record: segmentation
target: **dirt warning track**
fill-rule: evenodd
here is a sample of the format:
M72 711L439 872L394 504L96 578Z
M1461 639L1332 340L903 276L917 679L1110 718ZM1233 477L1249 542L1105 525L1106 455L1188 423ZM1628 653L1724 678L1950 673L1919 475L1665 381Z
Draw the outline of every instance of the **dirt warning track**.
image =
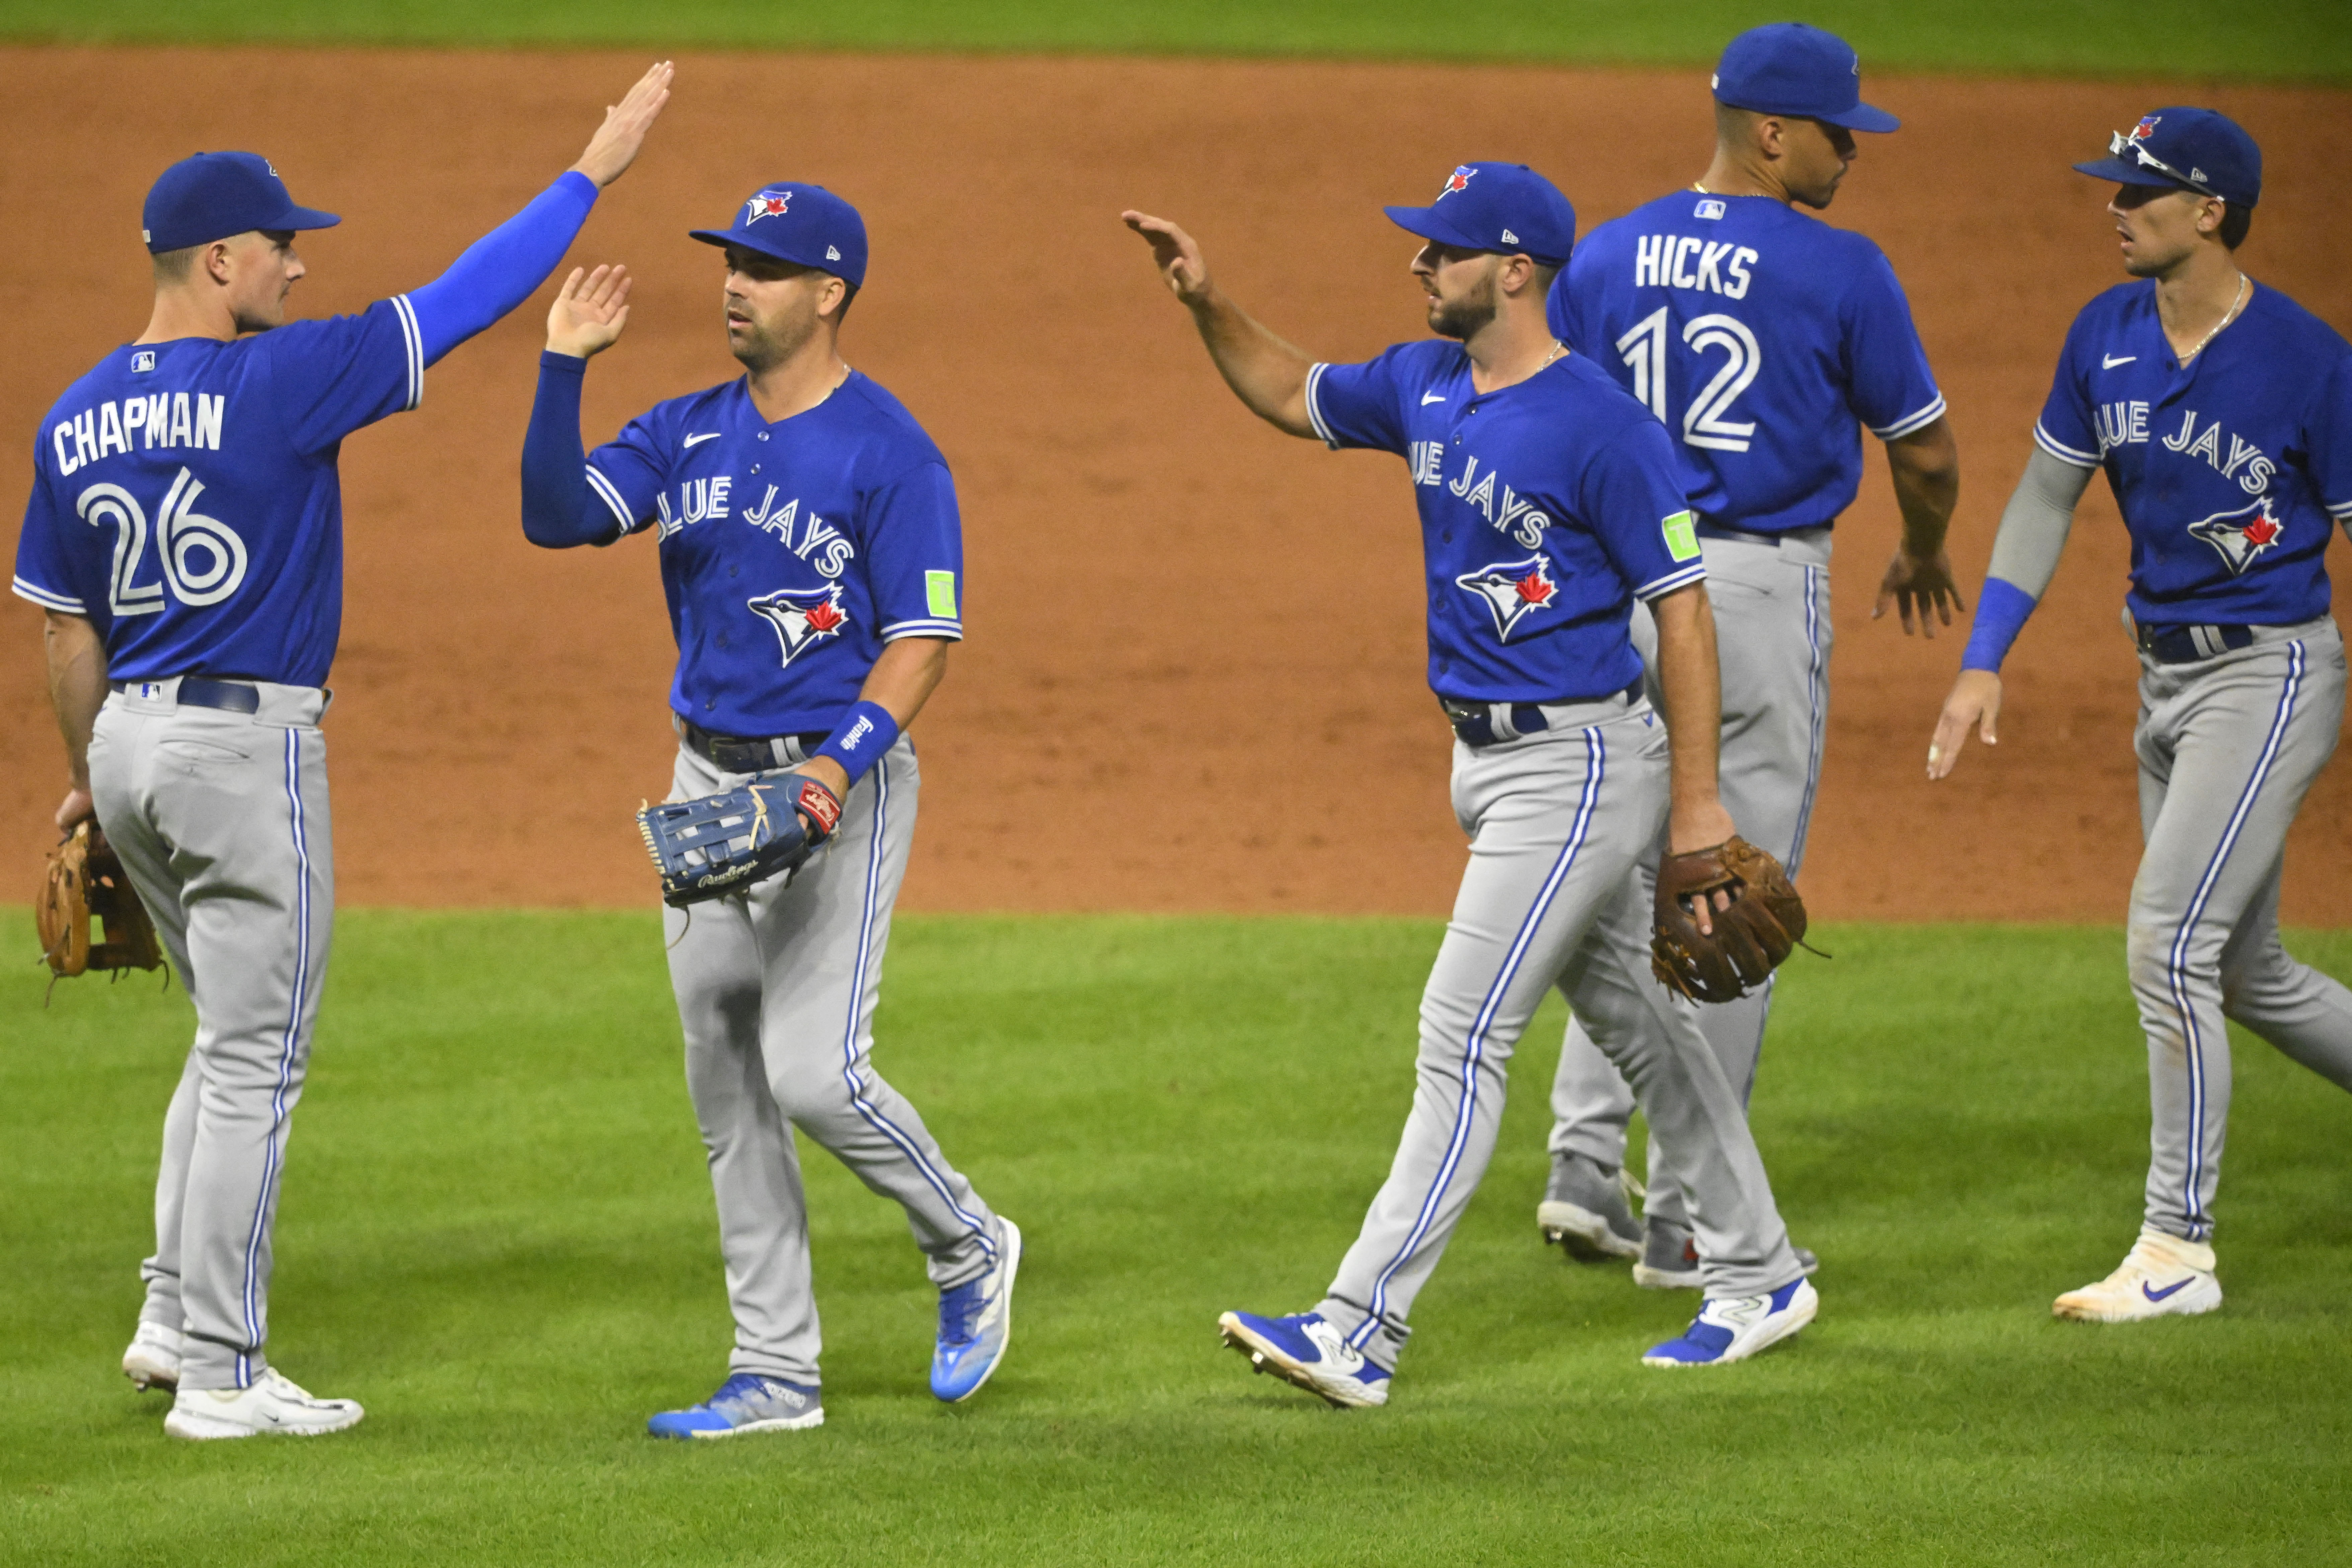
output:
M844 349L923 418L951 460L966 512L969 640L919 731L928 780L908 907L1444 912L1464 851L1445 798L1448 736L1423 682L1417 537L1403 473L1386 457L1328 454L1261 426L1228 395L1117 213L1131 205L1177 218L1200 236L1221 281L1272 326L1321 358L1360 358L1421 331L1406 239L1379 216L1381 202L1424 200L1455 162L1509 157L1552 174L1589 226L1692 178L1706 163L1706 75L1355 65L734 55L682 59L675 100L637 169L599 205L574 258L627 262L640 276L628 337L588 378L591 441L652 401L728 378L713 253L684 238L766 180L814 179L849 195L867 215L875 260ZM651 546L544 553L520 537L515 470L542 330L535 303L432 372L422 410L357 436L344 450L349 596L330 735L341 898L393 904L636 904L653 887L628 813L667 787L669 641ZM345 214L341 228L305 237L299 314L339 312L423 282L563 167L638 57L591 54L6 49L0 299L15 334L0 405L0 505L20 516L37 419L76 375L144 322L149 288L136 214L153 174L192 150L242 146L269 153L300 200ZM1893 255L1948 399L1965 469L1952 553L1974 584L2073 311L2119 276L2100 188L2065 168L2152 106L2189 99L2237 115L2263 142L2267 184L2244 265L2340 327L2352 320L2330 153L2352 138L2352 94L2304 89L1873 78L1870 91L1906 129L1871 139L1832 215ZM2119 920L2137 848L2131 651L2116 624L2127 547L2103 483L2095 483L2064 567L2011 660L2002 744L1931 789L1924 748L1962 632L1925 643L1868 616L1895 525L1876 458L1837 539L1830 750L1802 886L1828 917ZM63 779L31 605L11 598L0 655L0 870L31 889ZM2315 790L2289 847L2288 919L2352 922L2352 772L2340 763Z

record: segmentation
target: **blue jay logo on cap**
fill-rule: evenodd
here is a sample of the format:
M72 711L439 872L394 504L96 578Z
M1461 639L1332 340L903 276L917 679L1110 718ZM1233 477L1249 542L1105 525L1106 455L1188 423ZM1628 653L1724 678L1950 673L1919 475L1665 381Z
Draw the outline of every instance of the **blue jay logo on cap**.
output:
M1448 177L1437 199L1443 200L1445 195L1466 191L1470 179L1479 171L1468 165L1460 165L1455 168Z
M745 227L767 216L786 216L792 193L789 189L779 192L762 192L749 199L746 204Z

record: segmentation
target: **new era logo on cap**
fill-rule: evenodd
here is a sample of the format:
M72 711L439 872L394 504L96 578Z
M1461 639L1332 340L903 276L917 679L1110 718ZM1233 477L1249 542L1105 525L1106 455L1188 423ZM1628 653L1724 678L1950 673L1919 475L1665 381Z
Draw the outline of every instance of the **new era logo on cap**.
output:
M1501 241L1506 244L1516 245L1519 243L1517 235L1507 227L1501 230Z
M835 246L828 245L825 251L827 260L837 261L841 259L840 252Z

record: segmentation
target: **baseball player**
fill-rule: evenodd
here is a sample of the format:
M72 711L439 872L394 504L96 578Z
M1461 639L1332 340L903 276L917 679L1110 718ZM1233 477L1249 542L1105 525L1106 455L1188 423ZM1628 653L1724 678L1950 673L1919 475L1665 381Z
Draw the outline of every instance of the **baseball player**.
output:
M523 458L523 528L535 543L558 549L653 532L679 657L670 700L679 742L672 800L696 799L789 769L817 855L793 875L667 914L668 962L685 1036L688 1084L709 1154L736 1336L728 1377L702 1404L653 1416L653 1435L690 1439L817 1426L824 1420L805 1207L793 1131L804 1131L906 1213L940 1299L930 1389L945 1402L970 1398L1002 1363L1023 1238L946 1160L916 1110L872 1068L872 1023L895 899L908 858L921 784L915 752L905 733L944 674L949 644L961 638L961 526L943 455L898 399L839 357L840 324L866 277L867 232L851 204L816 184L780 181L751 195L727 228L691 235L725 251L724 325L743 377L656 405L590 456L582 449L580 400L587 358L613 345L625 323L628 279L618 268L572 274L555 301Z
M2222 1301L2210 1237L2231 1079L2227 1017L2340 1086L2352 1090L2352 991L2285 953L2275 922L2284 839L2305 793L2335 749L2345 700L2346 661L2323 562L2333 521L2352 521L2352 345L2322 321L2244 274L2235 259L2261 192L2261 154L2252 136L2219 112L2173 106L2112 137L2109 157L2074 167L2118 186L2109 204L2128 281L2093 299L2070 328L2023 478L2005 510L1958 677L1938 719L1927 762L1931 780L1950 773L1972 724L1994 742L2003 658L2052 577L2092 473L2104 468L2133 543L2125 620L2138 647L2140 708L2135 732L2145 848L2130 898L2127 952L2130 978L2148 1049L2152 1112L2151 1161L2139 1238L2110 1277L2055 1299L2056 1316L2109 1322L2214 1310Z
M427 367L527 298L559 263L601 190L625 171L668 95L671 67L655 65L606 115L577 164L430 284L347 318L286 323L287 293L305 274L293 235L341 220L295 205L273 166L251 153L203 153L166 169L146 197L142 235L154 261L155 303L147 330L75 384L41 423L13 588L46 610L50 686L68 751L71 787L56 817L65 828L95 812L183 976L198 1015L195 1039L166 1117L145 1301L122 1367L136 1385L176 1390L163 1429L183 1439L335 1432L362 1418L358 1403L310 1396L266 1361L272 1228L293 1109L300 1097L332 925L333 878L322 718L341 610L339 443L354 430L418 405Z
M1720 783L1726 805L1751 841L1799 873L1823 753L1832 634L1828 573L1833 521L1858 493L1864 426L1884 442L1904 528L1874 613L1900 605L1902 626L1927 633L1958 603L1943 542L1958 487L1954 439L1902 289L1879 247L1799 209L1826 210L1857 153L1854 132L1892 132L1895 118L1862 101L1856 54L1835 36L1799 23L1759 26L1731 41L1714 77L1717 148L1704 179L1598 227L1583 240L1551 293L1553 330L1653 410L1668 429L1695 510L1724 658ZM1621 1173L1633 1098L1580 1017L1570 1025L1553 1090L1552 1174L1538 1213L1542 1229L1579 1258L1634 1258L1634 1279L1656 1289L1699 1285L1698 1256L1671 1152L1653 1148L1643 1226L1634 1225ZM1701 1009L1700 1026L1743 1103L1752 1088L1773 992L1770 982L1739 1001ZM1635 616L1635 635L1649 654L1648 617Z
M1341 1406L1384 1405L1412 1308L1490 1160L1503 1106L1507 1057L1545 992L1557 984L1641 1095L1663 1139L1681 1155L1706 1252L1708 1300L1684 1336L1652 1348L1644 1361L1664 1366L1733 1363L1794 1333L1814 1316L1818 1300L1793 1257L1738 1102L1683 1002L1650 974L1650 907L1634 866L1668 828L1676 851L1722 844L1734 831L1714 784L1718 679L1704 567L1665 431L1590 361L1557 340L1544 323L1544 295L1574 241L1574 212L1551 182L1518 164L1476 162L1454 168L1430 207L1387 207L1391 221L1425 242L1412 262L1436 339L1399 345L1364 364L1318 363L1269 332L1215 287L1193 239L1164 219L1127 212L1228 384L1250 409L1288 435L1391 452L1407 460L1420 514L1427 569L1429 679L1455 731L1452 796L1472 855L1422 1006L1416 1094L1392 1167L1323 1302L1302 1315L1223 1314L1224 1342L1270 1371ZM1672 726L1657 723L1626 628L1637 599L1657 617L1660 694Z

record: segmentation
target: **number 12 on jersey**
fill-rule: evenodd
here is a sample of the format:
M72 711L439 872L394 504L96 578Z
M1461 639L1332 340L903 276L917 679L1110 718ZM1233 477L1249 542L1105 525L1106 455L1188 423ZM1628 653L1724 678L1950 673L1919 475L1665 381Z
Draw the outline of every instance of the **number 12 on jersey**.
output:
M1681 419L1683 440L1693 447L1740 452L1748 451L1756 428L1754 422L1731 422L1726 416L1752 383L1760 370L1761 352L1758 341L1745 323L1727 314L1715 313L1695 318L1683 327L1682 341L1700 356L1719 351L1726 356L1711 378L1685 407ZM1634 375L1634 394L1664 423L1673 424L1667 405L1667 362L1670 331L1668 307L1661 306L1618 339L1614 345Z

